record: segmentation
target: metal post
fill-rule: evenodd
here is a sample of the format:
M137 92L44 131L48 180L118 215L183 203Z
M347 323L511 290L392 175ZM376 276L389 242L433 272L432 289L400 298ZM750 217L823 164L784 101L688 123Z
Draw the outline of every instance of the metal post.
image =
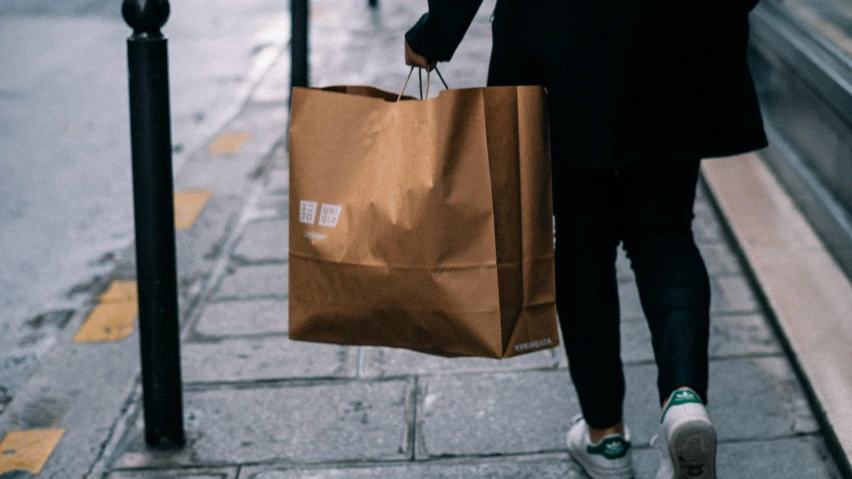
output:
M304 87L308 86L309 80L309 46L308 42L309 24L309 0L291 0L291 20L292 24L291 55L292 62L291 73L291 86L295 87L300 86Z
M139 308L139 321L146 443L150 446L163 449L181 447L185 444L181 384L172 166L172 152L167 51L167 40L160 30L169 17L170 8L168 0L124 0L122 10L125 21L135 30L127 42L128 51L130 110Z
M368 0L368 5L371 7L377 7L378 5L378 0Z

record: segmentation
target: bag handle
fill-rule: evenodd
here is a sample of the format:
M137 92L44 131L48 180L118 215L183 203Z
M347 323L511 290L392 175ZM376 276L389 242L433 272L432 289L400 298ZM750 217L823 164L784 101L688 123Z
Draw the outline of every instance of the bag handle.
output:
M424 96L422 86L422 69L415 66L412 66L399 95L398 94L397 102L399 102L405 91L415 68L418 68L419 77L420 85L420 99L428 98L429 91L430 87L431 70L427 71L427 80L425 98ZM445 89L450 89L449 88L443 77L437 67L434 68Z

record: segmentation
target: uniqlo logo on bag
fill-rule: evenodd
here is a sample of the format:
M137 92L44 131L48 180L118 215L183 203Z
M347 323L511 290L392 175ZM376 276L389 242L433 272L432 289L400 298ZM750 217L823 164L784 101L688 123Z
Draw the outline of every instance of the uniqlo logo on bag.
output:
M300 222L308 224L314 224L316 220L316 215L318 206L317 202L306 201L302 200L304 201L300 201Z
M342 210L342 205L323 204L321 209L319 221L319 226L328 227L336 227Z

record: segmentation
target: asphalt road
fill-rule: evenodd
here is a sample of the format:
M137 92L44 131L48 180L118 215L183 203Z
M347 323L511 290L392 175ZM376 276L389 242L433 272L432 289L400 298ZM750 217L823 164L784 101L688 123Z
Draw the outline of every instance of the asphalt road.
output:
M92 295L91 286L113 268L115 255L133 241L133 220L125 42L130 31L120 16L121 0L0 0L0 411L38 365L39 359L54 344L56 335ZM170 37L171 88L176 170L238 109L254 83L289 42L287 0L179 0L171 2L172 16L163 31Z

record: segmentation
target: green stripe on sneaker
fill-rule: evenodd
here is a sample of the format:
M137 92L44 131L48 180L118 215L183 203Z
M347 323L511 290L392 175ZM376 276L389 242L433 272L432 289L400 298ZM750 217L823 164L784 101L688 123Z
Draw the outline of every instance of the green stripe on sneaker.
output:
M619 436L604 438L598 445L587 445L587 452L590 454L595 454L600 455L607 459L612 460L619 459L625 457L632 444Z
M701 401L697 394L691 390L686 389L682 390L678 390L673 393L661 417L660 423L662 423L668 410L673 406L675 406L690 403L701 403Z

